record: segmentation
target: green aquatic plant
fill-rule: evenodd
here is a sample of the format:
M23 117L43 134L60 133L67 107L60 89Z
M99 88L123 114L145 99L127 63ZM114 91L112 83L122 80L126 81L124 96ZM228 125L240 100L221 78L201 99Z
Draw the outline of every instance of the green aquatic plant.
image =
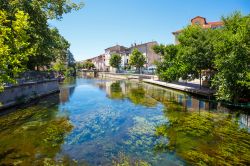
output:
M125 155L125 154L120 152L118 155L118 158L113 160L113 162L112 160L113 166L149 166L152 165L147 162L142 160L134 159L130 157Z
M156 129L155 135L159 137L164 137L168 138L168 143L158 143L155 147L156 151L160 152L165 151L170 151L174 152L179 156L184 159L189 163L193 165L247 165L250 161L250 134L247 130L240 128L239 124L233 120L232 116L218 113L202 112L181 112L169 110L165 110L165 115L168 116L169 122L166 124L159 125ZM175 118L176 114L183 115Z
M119 125L118 127L119 122L118 118L120 113L112 111L108 111L104 109L99 109L101 110L96 110L87 115L83 117L81 117L84 123L78 124L80 125L75 127L75 132L72 136L70 135L68 136L67 143L70 144L74 144L80 142L89 141L97 139L101 139L108 133L113 133L119 130Z
M71 130L72 128L68 121L63 118L59 119L57 119L50 122L49 125L46 126L44 130L41 134L45 136L43 139L46 145L54 147L58 147L59 145L63 143L64 139L65 133ZM64 128L61 127L63 126Z
M32 106L24 109L15 111L0 117L0 165L9 165L14 163L14 165L28 165L32 164L37 165L41 165L45 159L55 160L55 156L60 149L60 147L63 142L66 135L72 128L72 126L67 117L56 117L57 107L52 106L56 103L52 101L57 97L53 96L49 103L42 102L37 105Z
M136 156L142 159L146 159L151 158L152 164L153 162L162 160L163 159L159 157L161 156L156 156L152 157L152 150L156 141L157 141L155 135L154 137L155 127L156 126L167 121L161 116L153 116L148 118L137 116L133 118L134 122L134 125L129 128L128 131L128 135L123 140L124 145L123 150L126 149L127 154L136 154L139 152L141 153Z

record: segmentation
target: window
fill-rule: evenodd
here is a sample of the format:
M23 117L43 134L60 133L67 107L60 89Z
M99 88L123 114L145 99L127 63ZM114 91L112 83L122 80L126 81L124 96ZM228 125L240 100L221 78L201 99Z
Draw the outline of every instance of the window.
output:
M201 25L199 21L195 21L196 26L197 25Z

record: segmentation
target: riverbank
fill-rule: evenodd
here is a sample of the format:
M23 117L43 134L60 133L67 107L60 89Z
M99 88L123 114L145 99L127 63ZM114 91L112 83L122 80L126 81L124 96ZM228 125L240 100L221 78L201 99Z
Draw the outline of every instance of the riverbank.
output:
M158 80L158 77L154 75L139 74L135 74L121 73L116 73L102 72L98 72L98 77L103 78L109 78L124 79L140 79L138 80L146 79L151 79Z
M215 91L208 88L203 87L199 88L201 87L197 84L189 83L169 83L161 81L159 81L158 77L154 75L135 74L131 74L115 73L109 73L101 72L97 75L101 78L106 78L125 79L136 79L146 83L152 84L167 88L173 89L190 93L203 96L210 97L214 95Z
M189 83L169 83L155 80L149 79L143 79L142 81L146 83L148 83L164 87L169 88L186 92L200 95L204 96L208 96L209 97L214 95L215 91L208 88L201 87L201 88L197 85Z
M32 100L51 94L56 93L60 91L59 88L58 80L56 79L50 79L46 80L38 81L26 82L22 84L9 86L7 86L5 87L3 92L0 93L0 110L15 106L21 104L26 103Z

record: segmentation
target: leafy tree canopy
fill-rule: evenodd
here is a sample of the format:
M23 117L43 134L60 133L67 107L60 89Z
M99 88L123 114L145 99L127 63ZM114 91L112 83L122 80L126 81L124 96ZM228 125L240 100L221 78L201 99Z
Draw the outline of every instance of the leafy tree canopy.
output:
M89 70L94 68L96 66L90 61L86 61L82 63L81 63L78 65L79 69L88 69Z
M134 49L132 52L131 56L130 54L129 64L132 66L136 67L137 71L138 70L142 67L144 67L142 66L146 63L146 59L145 57L138 49Z
M218 99L229 101L235 100L236 101L240 98L250 98L250 64L250 15L246 16L243 16L239 13L235 13L227 17L223 17L223 21L225 26L221 31L217 41L214 43L215 47L216 57L214 62L215 66L218 71L213 80L213 85L217 91L216 96L217 94Z
M121 56L118 54L112 54L109 61L110 65L115 68L119 69L121 62Z
M227 101L238 101L242 98L250 98L250 30L250 15L244 16L237 12L227 17L223 17L224 27L217 29L204 29L197 25L190 25L183 30L178 37L180 44L175 46L173 45L162 45L154 47L154 51L162 56L162 61L157 63L157 72L162 80L169 81L178 80L179 78L188 79L201 78L202 74L202 71L209 71L210 75L206 75L211 82L210 86L216 89L216 95L217 99Z
M12 78L18 75L17 74L21 72L25 69L24 62L27 62L30 55L33 53L34 49L30 48L29 35L27 34L27 30L29 27L29 15L24 13L23 11L17 11L14 15L14 19L10 20L6 11L0 10L0 60L1 58L0 65L0 89L2 89L5 82L10 82L14 83L16 81Z
M58 59L63 59L67 58L67 55L69 44L59 33L57 29L48 27L48 19L61 19L63 14L82 8L82 3L77 4L69 0L10 0L0 0L0 26L1 30L0 39L0 52L1 60L0 64L1 68L0 85L2 88L4 82L14 82L14 78L21 72L27 68L32 70L44 67L50 68L52 62Z

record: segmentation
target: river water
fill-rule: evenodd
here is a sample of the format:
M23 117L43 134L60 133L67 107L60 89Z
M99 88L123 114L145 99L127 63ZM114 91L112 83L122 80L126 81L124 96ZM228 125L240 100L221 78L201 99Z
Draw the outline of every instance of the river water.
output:
M0 121L0 165L123 165L154 165L158 166L175 165L248 165L250 161L250 123L249 110L231 109L203 98L184 93L134 81L122 81L78 78L66 80L60 87L61 93L46 97L27 106L1 112Z

